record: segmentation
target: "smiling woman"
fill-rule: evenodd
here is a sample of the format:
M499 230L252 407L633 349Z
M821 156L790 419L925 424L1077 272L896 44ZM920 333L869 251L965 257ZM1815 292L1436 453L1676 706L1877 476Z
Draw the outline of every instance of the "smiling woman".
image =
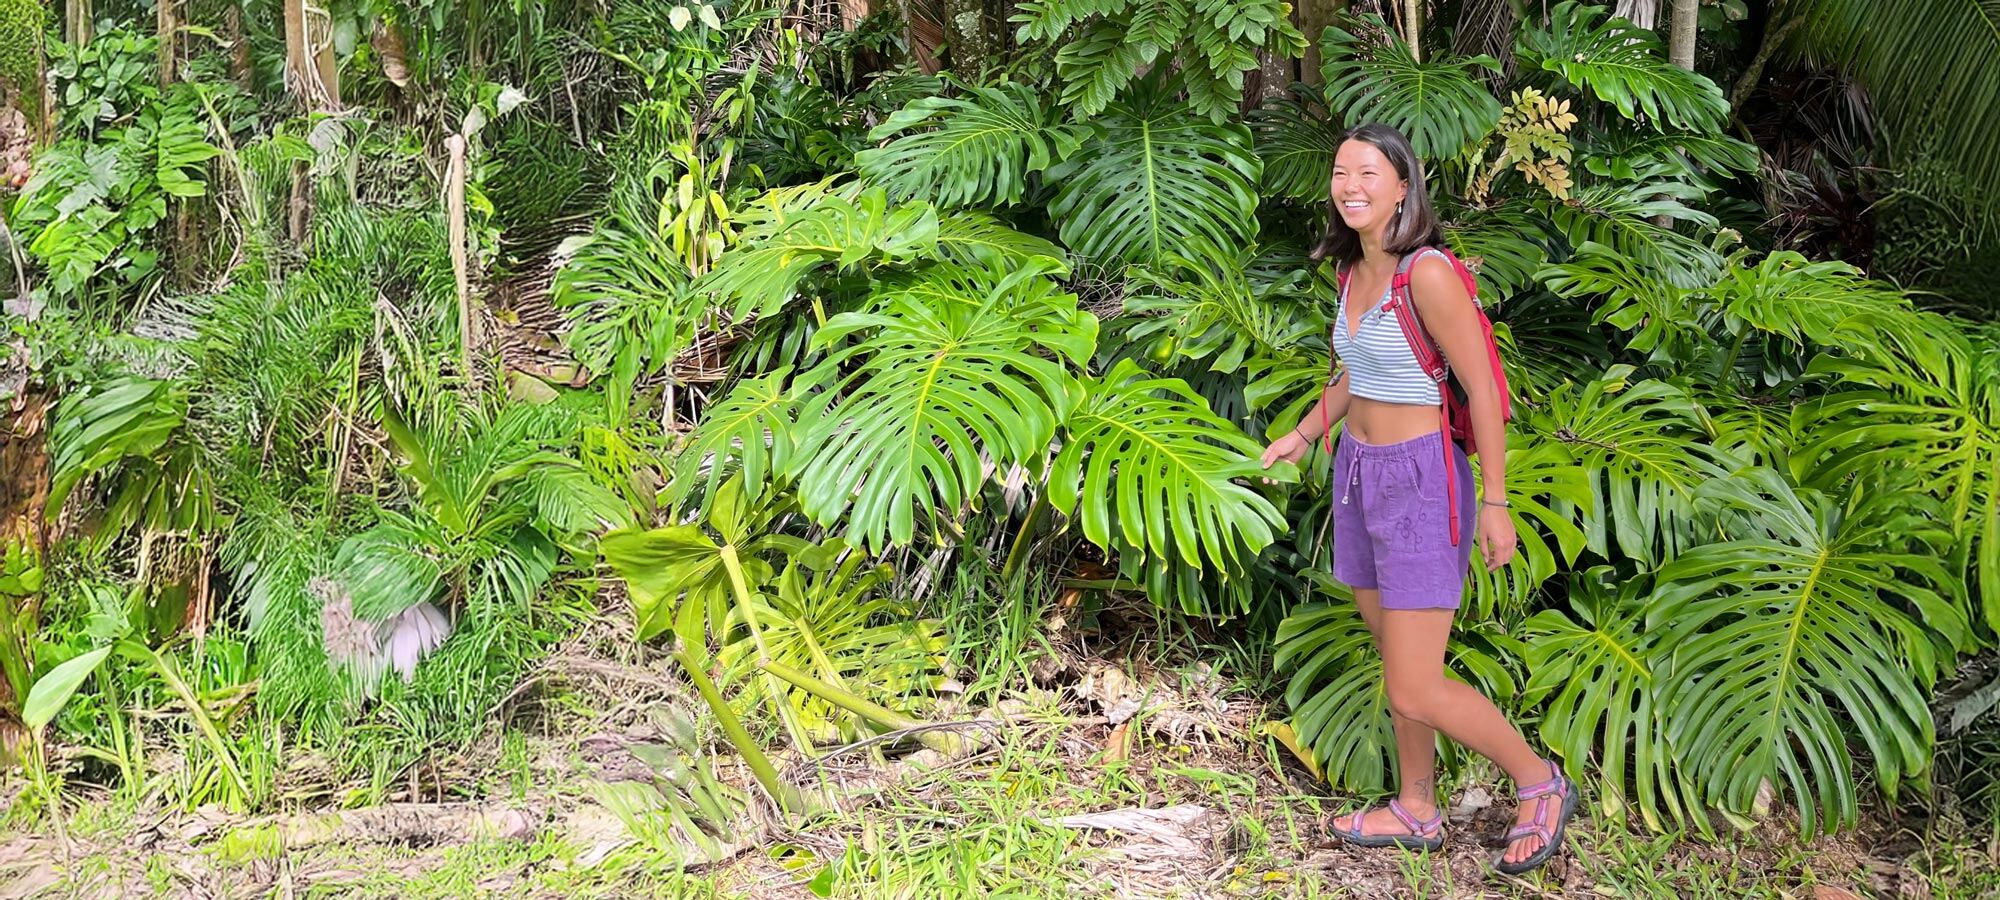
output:
M1318 422L1326 438L1335 420L1343 423L1332 467L1339 499L1333 513L1334 576L1349 587L1381 653L1402 781L1401 792L1383 810L1352 814L1334 823L1333 834L1356 846L1435 850L1445 844L1435 790L1435 735L1440 731L1502 766L1520 787L1521 808L1497 868L1512 875L1525 872L1552 857L1578 801L1576 788L1555 764L1538 756L1493 703L1471 686L1445 677L1444 650L1466 581L1474 524L1488 570L1505 565L1515 552L1515 530L1506 508L1504 449L1506 406L1489 328L1473 299L1470 279L1446 250L1420 165L1405 136L1386 125L1364 125L1349 131L1338 146L1332 168L1327 229L1312 256L1339 265L1341 289L1330 343L1346 372L1328 383L1306 423ZM1302 424L1267 448L1262 463L1300 460L1314 439ZM1484 497L1474 518L1468 449L1483 446ZM1470 430L1454 434L1447 397L1470 409Z

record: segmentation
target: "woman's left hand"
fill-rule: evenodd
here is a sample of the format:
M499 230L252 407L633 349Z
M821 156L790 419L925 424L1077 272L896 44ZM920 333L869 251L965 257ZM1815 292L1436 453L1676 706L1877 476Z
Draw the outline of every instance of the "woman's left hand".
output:
M1506 508L1491 506L1481 503L1478 527L1478 539L1484 561L1490 572L1504 566L1516 555L1517 537L1514 524Z

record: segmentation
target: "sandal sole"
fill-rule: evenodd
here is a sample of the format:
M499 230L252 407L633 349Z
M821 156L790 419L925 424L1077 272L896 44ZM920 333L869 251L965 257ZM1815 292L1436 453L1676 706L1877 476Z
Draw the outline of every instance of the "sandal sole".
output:
M1513 864L1504 863L1504 852L1495 859L1494 868L1501 873L1514 876L1522 875L1543 865L1561 849L1566 831L1567 824L1580 804L1580 792L1574 782L1569 782L1570 790L1565 800L1551 839L1534 854L1519 863Z

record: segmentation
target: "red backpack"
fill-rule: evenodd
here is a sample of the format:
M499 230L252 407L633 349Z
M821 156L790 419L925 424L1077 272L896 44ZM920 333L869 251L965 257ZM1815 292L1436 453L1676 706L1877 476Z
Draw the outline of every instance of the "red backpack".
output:
M1442 429L1470 457L1477 454L1467 392L1425 327L1411 298L1410 274L1416 260L1430 250L1441 254L1457 272L1474 304L1492 374L1500 395L1502 422L1511 420L1510 391L1489 317L1478 302L1476 278L1447 247L1423 247L1404 255L1398 264L1384 307L1395 315L1416 361L1440 388ZM1447 454L1445 471L1452 544L1457 546L1461 529L1455 487L1455 468ZM1341 266L1337 273L1338 291L1345 296L1350 278L1349 267ZM1330 422L1323 422L1327 452L1333 453Z

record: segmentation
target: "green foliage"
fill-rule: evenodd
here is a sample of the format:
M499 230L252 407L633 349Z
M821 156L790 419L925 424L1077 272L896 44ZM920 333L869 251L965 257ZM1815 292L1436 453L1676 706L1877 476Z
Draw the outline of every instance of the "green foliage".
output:
M42 35L45 28L48 12L41 0L0 0L0 49L0 82L25 95L31 95L37 86L41 57Z
M1721 89L1702 75L1673 65L1665 59L1659 36L1619 18L1608 17L1604 7L1567 0L1550 9L1548 30L1529 27L1521 32L1516 55L1522 66L1558 75L1564 84L1575 86L1617 109L1621 115L1664 132L1670 127L1684 131L1717 132L1729 110Z
M1049 206L1065 245L1085 258L1101 261L1164 263L1173 255L1192 257L1207 247L1240 247L1256 236L1257 181L1261 172L1248 129L1240 125L1216 125L1203 122L1166 90L1149 88L1131 101L1111 105L1096 121L1097 137L1048 174L1059 190Z
M1793 799L1806 831L1851 825L1858 814L1846 728L1851 727L1868 749L1878 781L1892 797L1902 779L1926 769L1934 734L1924 692L1946 668L1951 651L1969 648L1974 636L1963 612L1939 591L1953 581L1934 551L1948 540L1932 507L1893 491L1894 480L1869 479L1845 499L1791 486L1777 473L1759 469L1737 478L1712 481L1702 490L1737 536L1684 552L1659 572L1660 586L1647 611L1647 628L1664 630L1662 645L1673 648L1674 669L1659 687L1677 763L1702 800L1747 815L1766 780Z
M966 97L930 96L915 101L869 132L872 141L892 140L885 146L856 153L855 163L862 176L887 188L897 203L922 198L946 207L983 204L1012 205L1022 202L1029 175L1040 173L1074 153L1089 133L1084 127L1060 122L1060 109L1043 103L1029 84L1005 83L994 87L959 85Z
M10 223L28 237L28 248L48 269L52 291L63 296L82 294L100 275L114 275L120 284L134 285L154 275L159 253L150 243L153 232L168 215L168 202L202 197L206 192L206 163L221 152L208 142L209 129L197 86L179 85L161 102L144 105L131 125L106 131L97 140L73 139L64 141L37 161L37 170L16 201Z
M1417 155L1427 159L1451 159L1492 131L1501 119L1502 105L1486 88L1475 70L1499 71L1498 61L1486 56L1461 58L1439 55L1420 63L1401 41L1373 42L1339 27L1329 27L1322 45L1328 104L1338 121L1354 123L1379 122L1396 128L1408 137ZM1360 26L1386 33L1388 29L1378 15L1361 18Z
M1196 112L1220 125L1241 100L1245 73L1258 67L1259 49L1294 58L1304 52L1307 40L1291 23L1289 5L1279 0L1228 2L1224 0L1026 0L1010 21L1019 24L1019 41L1057 44L1056 69L1064 84L1062 101L1079 117L1093 117L1107 110L1144 68L1177 68L1185 78L1189 99Z
M1064 444L1051 465L1048 487L1055 510L1077 516L1086 537L1102 548L1121 547L1142 555L1178 556L1188 567L1235 567L1264 548L1284 526L1276 507L1235 479L1268 474L1254 460L1260 447L1203 408L1207 405L1177 380L1151 377L1130 360L1121 360L1104 377L1085 382L1083 400L1066 419Z
M1044 453L1073 401L1064 367L1033 352L1039 346L1079 366L1095 345L1096 322L1046 278L1047 267L1027 267L1005 274L940 266L880 298L876 310L835 315L813 338L814 347L830 348L851 334L863 339L830 355L802 379L824 392L804 405L800 421L813 423L800 448L801 501L805 512L825 526L846 518L848 540L873 550L913 540L919 507L953 516L974 497L987 476L981 461L982 449L995 465L1030 464Z
M1869 90L1874 108L1899 137L1901 146L1936 153L1976 187L1956 198L1972 209L2000 196L2000 149L1988 137L2000 123L1999 90L1990 76L1990 60L2000 53L2000 1L1976 0L1857 2L1853 0L1808 0L1786 4L1779 15L1800 25L1788 49L1798 56L1839 65Z

